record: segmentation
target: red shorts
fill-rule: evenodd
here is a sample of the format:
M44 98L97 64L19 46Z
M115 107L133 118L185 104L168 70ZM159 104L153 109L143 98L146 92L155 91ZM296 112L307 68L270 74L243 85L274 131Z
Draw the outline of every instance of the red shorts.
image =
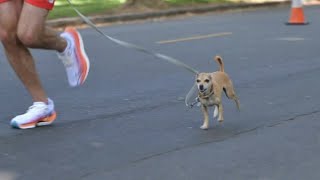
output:
M55 0L23 0L27 3L37 7L49 10L52 10L54 6ZM11 0L0 0L0 3L9 1Z

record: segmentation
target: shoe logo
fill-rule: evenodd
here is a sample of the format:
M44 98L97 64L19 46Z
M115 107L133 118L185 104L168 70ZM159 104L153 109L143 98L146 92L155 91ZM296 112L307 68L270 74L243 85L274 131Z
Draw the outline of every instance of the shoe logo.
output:
M54 0L48 0L49 3L52 4L54 3Z

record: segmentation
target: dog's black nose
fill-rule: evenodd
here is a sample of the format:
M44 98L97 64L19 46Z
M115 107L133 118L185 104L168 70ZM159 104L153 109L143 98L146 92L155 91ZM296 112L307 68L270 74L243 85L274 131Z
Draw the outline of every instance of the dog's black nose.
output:
M204 89L203 85L200 85L199 88L201 90L203 90Z

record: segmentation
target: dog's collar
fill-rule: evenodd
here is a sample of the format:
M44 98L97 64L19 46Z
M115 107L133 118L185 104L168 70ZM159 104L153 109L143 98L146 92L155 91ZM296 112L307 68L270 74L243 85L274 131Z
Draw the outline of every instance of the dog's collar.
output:
M199 92L198 96L203 99L208 99L213 93L214 95L214 91L213 84L212 84L210 93L207 95L203 95L203 94Z

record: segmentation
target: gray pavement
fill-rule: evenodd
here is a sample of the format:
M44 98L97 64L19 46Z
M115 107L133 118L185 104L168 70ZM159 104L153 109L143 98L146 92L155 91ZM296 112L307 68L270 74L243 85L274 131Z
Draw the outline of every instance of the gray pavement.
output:
M30 98L17 79L6 61L3 51L0 52L0 80L2 84L0 88L0 179L25 179L29 180L58 179L91 179L148 180L167 179L178 180L193 179L268 180L319 179L320 175L318 171L320 143L319 129L320 105L318 94L320 88L319 79L320 72L319 55L319 6L305 8L305 15L311 24L307 26L284 26L291 8L261 9L256 11L215 14L159 21L104 27L103 31L117 38L144 46L179 59L201 71L212 71L218 68L212 58L215 54L220 54L224 59L226 70L232 78L242 105L242 111L238 113L234 104L225 97L225 122L221 125L211 119L211 128L207 131L200 130L202 115L198 108L188 110L181 99L193 84L194 77L186 71L138 52L123 48L101 38L97 33L90 29L81 30L92 64L92 68L87 82L83 87L75 89L68 88L66 77L61 63L53 52L41 51L34 51L41 78L51 98L55 101L58 118L54 126L23 131L11 129L9 125L10 118L19 113L23 113L31 103ZM157 41L222 32L232 32L232 35L205 39L157 45Z

